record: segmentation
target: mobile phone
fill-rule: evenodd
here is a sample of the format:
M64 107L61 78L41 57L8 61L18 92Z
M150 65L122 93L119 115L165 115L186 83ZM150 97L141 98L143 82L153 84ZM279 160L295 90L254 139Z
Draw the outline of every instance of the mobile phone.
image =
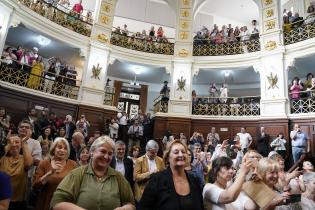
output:
M301 202L301 194L291 194L290 196L289 194L289 199L286 200L286 204L294 203Z

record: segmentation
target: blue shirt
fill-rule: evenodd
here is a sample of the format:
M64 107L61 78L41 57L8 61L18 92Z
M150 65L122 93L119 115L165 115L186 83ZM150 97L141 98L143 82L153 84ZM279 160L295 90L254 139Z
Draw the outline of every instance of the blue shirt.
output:
M10 176L9 176L3 172L0 172L0 200L10 199L12 196L12 192L11 185Z
M306 147L307 145L308 138L306 134L302 131L298 131L300 132L297 132L296 137L295 139L291 141L292 146L295 147Z

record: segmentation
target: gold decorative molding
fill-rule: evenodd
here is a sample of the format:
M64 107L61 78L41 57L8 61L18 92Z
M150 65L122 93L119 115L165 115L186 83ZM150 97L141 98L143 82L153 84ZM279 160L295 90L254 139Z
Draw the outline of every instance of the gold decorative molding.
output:
M267 9L265 13L266 17L266 18L270 18L270 17L274 16L274 9L273 8L271 9Z
M272 50L276 49L277 48L277 44L276 41L268 41L265 45L265 50L271 51Z
M110 13L111 11L111 5L103 2L101 6L101 13Z
M181 17L186 18L187 18L191 15L190 14L188 10L182 10L181 13Z
M276 20L274 19L272 20L266 21L265 24L265 31L267 31L275 29L276 25Z
M91 78L97 79L100 80L100 77L99 76L101 72L102 68L99 63L95 66L96 65L93 65L92 70L92 74Z
M185 49L182 49L178 51L178 56L181 57L187 57L189 55L189 51Z
M101 24L108 25L110 21L110 17L103 15L100 17L100 20Z
M190 4L190 0L182 0L182 4L186 6L189 6Z
M96 37L97 40L103 43L108 43L108 38L103 32L102 34L98 34Z
M186 21L181 21L180 25L181 29L187 29L189 27L189 23Z
M267 6L272 4L273 2L273 0L264 0L264 5Z
M268 90L271 89L279 88L277 85L278 81L278 77L276 73L274 76L272 72L271 71L269 76L267 76L267 80L269 84Z
M180 33L180 39L183 40L187 40L188 38L188 32L183 31L181 32Z

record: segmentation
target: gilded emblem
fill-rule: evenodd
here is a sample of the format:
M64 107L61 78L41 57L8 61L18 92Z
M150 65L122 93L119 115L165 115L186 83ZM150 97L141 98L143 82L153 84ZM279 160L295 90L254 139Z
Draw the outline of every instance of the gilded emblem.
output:
M100 77L99 76L102 69L102 66L101 68L98 62L97 66L93 65L92 71L92 75L91 78L94 78L100 80Z
M101 19L101 23L106 24L107 25L109 21L109 18L106 16L102 16Z
M105 4L106 5L102 5L102 11L107 12L105 13L110 13L110 6Z
M270 72L270 76L267 76L268 81L269 85L268 90L271 89L280 88L277 86L278 80L278 78L276 74L274 76L272 72Z
M188 23L186 22L182 22L181 24L181 28L184 29L188 28Z
M189 0L182 0L183 4L184 5L188 6L189 4Z
M276 47L277 49L277 43L274 41L268 41L265 45L265 50L269 50L270 51L275 49Z
M275 21L276 20L270 20L272 21L267 21L265 25L266 26L266 30L270 30L274 29L276 24Z
M186 32L180 32L180 39L184 40L188 39L188 33Z
M178 52L178 56L182 57L186 57L190 54L189 53L186 49L182 49Z
M106 35L102 33L103 34L98 34L96 38L97 38L97 40L101 42L106 43L108 42L108 39Z
M266 17L268 18L274 16L274 10L273 9L269 9L267 10L266 11Z
M179 78L177 83L178 85L177 92L178 90L181 91L185 91L186 80L185 78L184 80L182 75L180 80Z
M181 16L186 18L189 17L189 12L186 10L184 10L181 14Z
M264 2L265 6L269 5L273 3L273 0L264 0Z

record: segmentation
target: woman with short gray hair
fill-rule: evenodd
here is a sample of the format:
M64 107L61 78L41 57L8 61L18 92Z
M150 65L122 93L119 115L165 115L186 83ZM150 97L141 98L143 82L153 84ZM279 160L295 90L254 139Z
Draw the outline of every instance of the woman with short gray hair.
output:
M91 159L90 163L86 166L80 167L74 170L61 182L56 191L51 202L51 207L55 210L65 210L70 209L75 210L88 209L119 210L133 210L135 209L133 196L131 188L129 184L122 174L109 167L114 153L115 143L109 136L101 136L94 141L90 149Z

